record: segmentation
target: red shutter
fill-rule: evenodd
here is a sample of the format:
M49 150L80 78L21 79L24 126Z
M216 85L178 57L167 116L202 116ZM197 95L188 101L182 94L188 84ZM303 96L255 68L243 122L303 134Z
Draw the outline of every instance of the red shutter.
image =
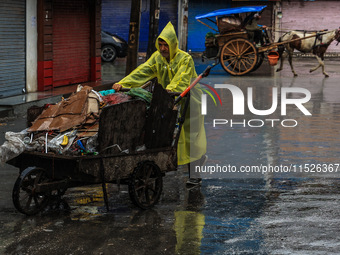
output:
M83 82L86 82L90 80L90 23L89 6L87 0L60 0L56 1L53 1L53 78L53 87Z

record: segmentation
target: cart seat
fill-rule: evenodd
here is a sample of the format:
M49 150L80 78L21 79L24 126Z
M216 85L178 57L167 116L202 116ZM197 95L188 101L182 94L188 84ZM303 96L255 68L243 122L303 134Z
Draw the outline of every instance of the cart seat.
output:
M242 27L242 19L239 17L231 16L227 16L225 17L221 17L217 19L217 26L220 33L220 34L224 34L230 32L234 32L241 31Z

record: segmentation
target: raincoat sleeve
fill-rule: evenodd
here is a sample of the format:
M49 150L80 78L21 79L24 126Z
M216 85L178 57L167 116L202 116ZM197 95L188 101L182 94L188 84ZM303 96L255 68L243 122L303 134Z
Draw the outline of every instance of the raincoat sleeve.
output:
M194 65L194 63L191 57L186 57L184 60L179 63L179 67L173 78L170 83L166 86L166 89L169 90L176 92L181 92L185 90L190 84L192 78L196 78L197 76Z
M146 83L148 81L156 77L157 74L156 69L156 64L154 55L152 55L146 62L140 65L128 75L120 81L118 83L127 88L139 87Z

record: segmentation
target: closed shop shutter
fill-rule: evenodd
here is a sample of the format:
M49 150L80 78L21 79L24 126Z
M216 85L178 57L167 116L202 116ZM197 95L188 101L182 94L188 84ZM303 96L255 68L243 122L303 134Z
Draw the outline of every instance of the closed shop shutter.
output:
M326 29L331 30L339 28L338 20L340 19L340 1L312 1L314 2L306 1L302 2L294 1L282 1L282 10L283 16L281 20L281 31L300 30L322 30ZM328 53L340 53L340 47L336 47L336 42L332 42L332 43L327 50Z
M83 82L86 82L90 80L90 22L88 0L59 0L53 2L53 87Z
M130 18L131 4L131 0L117 0L113 1L109 0L102 0L102 30L107 31L120 36L128 42L129 28ZM159 32L163 29L170 20L176 29L177 26L177 14L178 10L177 5L177 1L164 1L160 0L160 9ZM146 52L148 43L149 23L149 19L150 1L142 1L141 12L139 47L139 52Z
M0 98L21 94L25 87L26 71L26 56L25 35L26 31L25 27L26 23L25 16L25 0L2 0L0 3Z

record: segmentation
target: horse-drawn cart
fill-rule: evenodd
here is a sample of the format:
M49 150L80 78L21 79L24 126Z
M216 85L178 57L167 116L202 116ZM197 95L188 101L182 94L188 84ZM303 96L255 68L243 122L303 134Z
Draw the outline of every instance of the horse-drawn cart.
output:
M26 151L6 163L19 167L20 173L13 189L13 202L17 210L24 214L31 215L38 213L56 196L62 196L68 188L85 185L96 184L102 184L105 202L108 208L106 189L106 183L128 184L130 198L139 207L145 209L152 207L159 199L162 191L162 176L169 171L175 171L177 167L177 144L182 123L184 122L184 118L178 119L178 110L174 110L174 99L160 86L155 86L150 106L146 105L145 101L136 99L103 108L99 118L98 143L98 155L62 155L50 152ZM188 105L188 99L184 105Z
M258 45L253 41L251 40L249 32L245 28L246 24L252 19L256 13L261 13L266 6L246 6L244 7L240 7L217 10L203 15L195 16L196 20L218 33L215 34L210 32L206 35L205 42L206 49L203 55L203 58L212 59L219 61L224 70L232 75L243 75L256 70L261 66L265 57L265 53L273 50L282 45L312 37L316 37L317 33L305 37L282 42L272 42L266 30L262 31L262 35L266 40L264 44ZM213 23L217 26L217 29L203 22L202 19L207 20Z

